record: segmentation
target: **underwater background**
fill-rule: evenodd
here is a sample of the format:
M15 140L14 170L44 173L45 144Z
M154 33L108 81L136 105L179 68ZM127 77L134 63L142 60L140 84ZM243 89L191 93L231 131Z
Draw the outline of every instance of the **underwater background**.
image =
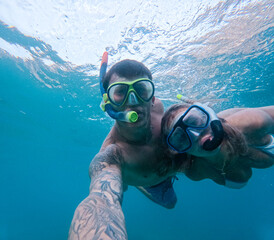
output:
M112 0L23 0L0 0L0 197L0 240L16 240L20 239L35 240L57 240L66 239L74 211L79 203L88 195L89 185L88 167L114 122L99 109L101 99L98 82L98 74L101 57L106 49L109 53L109 66L120 60L128 58L141 61L152 70L157 96L162 100L165 107L177 102L176 94L180 93L190 98L213 102L213 108L217 111L234 107L256 107L274 105L274 61L273 57L274 15L274 4L272 0L251 1L154 0L148 1ZM179 239L194 240L228 240L232 239L255 240L274 240L274 167L265 170L255 169L247 186L240 190L229 189L218 185L209 180L194 182L181 175L174 185L178 198L176 208L167 210L153 203L132 186L124 195L123 207L129 240L175 240Z

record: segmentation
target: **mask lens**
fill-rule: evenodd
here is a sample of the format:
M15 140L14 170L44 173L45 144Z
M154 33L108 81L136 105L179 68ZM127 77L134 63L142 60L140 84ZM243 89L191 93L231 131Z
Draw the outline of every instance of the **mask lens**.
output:
M128 85L122 84L119 84L111 86L109 90L108 91L108 96L111 102L116 105L122 105L127 95L128 89Z
M184 124L190 127L197 128L204 128L207 126L209 118L207 114L201 109L196 107L194 107L190 109L184 117L183 120Z
M147 80L143 80L145 81L139 81L135 83L134 83L133 87L136 92L141 99L145 101L149 101L153 96L154 92L154 87L152 82Z
M181 152L182 152L188 149L191 145L191 143L187 134L181 127L177 127L172 133L168 139L169 143L176 151Z

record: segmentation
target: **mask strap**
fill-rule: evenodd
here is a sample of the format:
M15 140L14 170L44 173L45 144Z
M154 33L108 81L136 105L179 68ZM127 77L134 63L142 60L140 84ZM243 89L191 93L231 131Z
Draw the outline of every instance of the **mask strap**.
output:
M212 140L209 139L205 141L203 145L203 149L207 151L212 151L218 147L222 143L224 136L224 132L223 127L220 120L213 120L210 124L213 133L213 137Z

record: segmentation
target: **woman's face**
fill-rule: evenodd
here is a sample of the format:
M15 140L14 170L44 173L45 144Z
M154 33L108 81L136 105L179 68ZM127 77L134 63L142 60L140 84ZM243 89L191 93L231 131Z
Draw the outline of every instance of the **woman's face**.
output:
M190 127L185 128L187 129L180 129L180 131L174 131L173 135L174 134L177 134L173 141L190 142L190 147L186 152L192 155L200 157L206 157L215 155L219 151L220 147L219 147L212 151L207 151L203 149L203 145L207 139L211 140L213 137L213 133L209 124L206 128L202 129L197 129ZM183 115L184 115L188 108L180 108L170 113L171 115L168 122L167 123L166 127L166 131L168 134L171 132L175 125L181 117ZM201 115L199 118L199 114L196 115L194 110L191 116L191 121L197 121L197 122L201 121ZM175 150L169 147L170 151L175 154ZM189 141L187 140L188 136L191 140ZM179 128L181 127L176 127Z

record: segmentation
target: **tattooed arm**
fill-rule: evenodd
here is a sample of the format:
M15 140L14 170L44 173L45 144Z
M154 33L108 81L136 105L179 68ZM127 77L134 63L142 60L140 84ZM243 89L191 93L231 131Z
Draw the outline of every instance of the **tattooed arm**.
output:
M123 195L123 188L121 170L119 162L119 155L115 147L110 146L103 151L97 154L92 161L90 165L90 170L89 170L91 178L90 191L89 196L80 203L74 214L69 233L69 240L95 239L118 240L123 240L127 239L127 235L124 216L121 207Z

